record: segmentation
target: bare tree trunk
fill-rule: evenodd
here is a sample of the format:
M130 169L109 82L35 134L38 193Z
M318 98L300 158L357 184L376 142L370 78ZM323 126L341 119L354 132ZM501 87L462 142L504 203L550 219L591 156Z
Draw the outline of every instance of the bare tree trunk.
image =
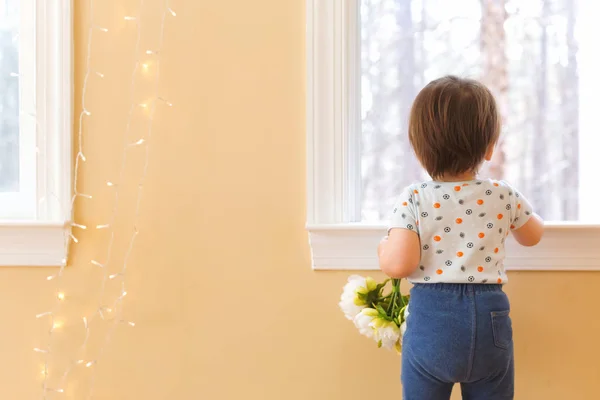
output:
M403 168L407 168L406 157L403 157L405 144L399 134L399 129L393 129L395 116L392 111L402 100L399 96L398 89L389 83L388 72L395 70L399 62L394 38L382 38L380 31L381 23L380 16L395 12L395 2L370 0L363 2L365 20L362 25L365 32L362 38L363 42L363 57L362 74L369 76L370 90L372 94L372 104L363 123L362 148L368 162L363 165L370 180L363 180L363 202L368 201L374 203L366 207L377 209L377 219L382 220L389 214L389 208L385 203L376 199L394 199L400 192L405 182ZM392 173L386 169L385 162L394 159L396 170ZM374 53L378 53L380 57L373 59L369 56Z
M507 13L505 5L505 0L481 0L482 13L481 28L481 50L484 65L482 81L492 92L495 96L498 104L503 122L507 116L508 94L508 79L506 50L506 37L504 29L504 25L507 19ZM492 177L496 179L502 179L504 176L504 167L506 159L505 152L503 146L503 140L501 136L493 157L487 168L487 173Z
M542 2L541 30L540 45L540 59L539 68L537 72L536 92L537 102L537 110L535 127L533 161L534 179L540 179L548 173L550 165L548 165L547 132L548 94L547 95L548 78L548 31L547 27L550 14L550 2L547 0ZM537 212L544 217L548 208L548 201L544 197L545 193L541 189L539 183L530 195Z
M397 169L394 175L398 177L395 189L396 193L404 183L420 178L420 165L410 150L410 145L408 137L408 123L411 106L417 92L415 81L418 72L415 50L415 42L416 38L412 16L412 0L396 0L396 22L398 29L394 47L398 55L396 62L398 85L394 97L398 105L399 130L396 141L400 150L395 163Z
M565 112L564 127L563 157L568 162L568 166L563 170L562 183L564 188L561 207L563 218L567 220L577 220L579 216L579 205L577 200L579 185L579 167L578 163L579 153L579 95L578 91L579 83L577 58L578 46L574 33L575 28L576 0L566 0L565 5L567 18L566 37L568 51L567 64L561 85L562 97L562 108Z
M416 72L415 79L415 84L418 91L426 84L425 79L424 72L427 67L427 55L424 44L425 40L425 33L427 29L427 11L426 13L427 1L425 0L421 0L420 20L419 29L415 36L417 43L415 46L418 51L418 56L416 57L419 68Z

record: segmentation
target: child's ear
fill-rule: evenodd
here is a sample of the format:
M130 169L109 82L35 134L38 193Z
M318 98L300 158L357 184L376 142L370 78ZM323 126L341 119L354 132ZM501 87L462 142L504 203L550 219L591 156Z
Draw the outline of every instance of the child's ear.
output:
M494 151L495 144L489 146L485 155L485 160L489 162L490 161L491 161Z

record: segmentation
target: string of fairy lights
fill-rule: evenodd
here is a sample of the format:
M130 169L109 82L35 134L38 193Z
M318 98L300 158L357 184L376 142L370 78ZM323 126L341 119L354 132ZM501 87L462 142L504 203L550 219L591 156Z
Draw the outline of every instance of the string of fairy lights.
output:
M53 353L52 346L56 332L64 323L56 318L67 296L61 289L62 278L69 258L65 259L56 274L46 277L50 281L54 281L58 289L55 303L52 310L37 314L37 319L49 317L50 321L46 346L33 349L44 356L42 399L46 400L50 393L63 394L71 372L77 368L92 368L87 399L93 399L96 380L96 367L109 345L116 329L120 325L134 327L136 323L122 318L123 301L127 295L125 279L129 260L139 232L138 227L143 189L149 166L150 146L154 117L158 106L163 105L171 108L172 104L159 94L160 66L166 21L168 17L175 17L176 13L170 6L169 0L164 0L157 47L142 52L141 46L142 30L142 16L145 0L140 0L137 15L127 15L123 17L126 22L135 25L137 29L136 42L134 48L135 62L131 75L131 81L129 89L130 103L126 125L123 135L123 147L120 167L117 180L107 180L105 185L113 191L113 201L112 212L108 222L91 227L72 221L65 245L68 252L70 245L79 243L78 231L92 229L107 230L109 237L104 258L89 260L92 265L103 270L97 306L93 315L82 315L81 320L85 334L83 339L70 363L65 369L56 385L50 385L49 363ZM124 180L128 153L145 147L143 170L138 181L132 230L121 267L116 273L110 273L110 266L113 261L113 249L115 242L115 225L119 209L121 184ZM93 116L93 110L87 108L88 84L91 79L104 79L105 74L92 68L92 45L95 34L106 34L109 29L95 23L94 14L94 0L88 0L89 13L88 17L86 61L81 98L81 111L78 118L77 139L78 145L73 174L73 192L68 213L74 221L74 208L76 200L80 198L88 200L92 199L91 195L79 191L79 180L81 164L88 161L84 153L84 122ZM141 103L136 101L136 84L141 74L148 71L148 57L155 66L153 97L149 101ZM85 358L92 329L92 323L97 317L111 324L100 347L94 358ZM133 142L130 138L132 119L139 108L148 116L146 132ZM120 280L120 294L111 302L107 302L105 290L108 282Z

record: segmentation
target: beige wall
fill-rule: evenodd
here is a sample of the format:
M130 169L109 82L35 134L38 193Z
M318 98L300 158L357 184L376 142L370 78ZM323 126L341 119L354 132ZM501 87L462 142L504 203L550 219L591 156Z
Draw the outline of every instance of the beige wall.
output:
M151 159L144 194L139 236L126 278L128 290L123 317L137 322L136 328L120 327L96 368L95 399L150 399L360 400L369 395L400 397L398 356L377 349L344 320L336 305L346 273L311 272L305 231L304 0L208 1L172 0L177 17L167 21L160 92L176 106L158 109L151 146ZM597 399L600 386L598 335L598 292L600 273L512 273L508 290L513 302L517 348L517 398L536 400L571 399ZM87 94L88 107L93 113L84 129L84 148L89 160L82 170L81 190L94 195L94 200L77 203L77 222L93 225L108 220L113 194L104 181L117 179L125 127L135 30L121 19L124 14L135 14L137 1L129 0L107 5L97 1L95 18L112 31L94 35L92 61L94 69L106 74L104 81L91 78ZM0 271L0 319L4 338L0 343L0 386L2 399L39 399L40 356L30 351L46 336L34 315L49 308L56 290L45 279L48 269L7 268ZM88 261L103 258L107 244L106 232L82 232L62 287L67 294L62 316L66 324L56 335L57 353L51 357L50 376L55 377L66 357L94 359L104 337L107 323L94 322L88 355L75 355L84 333L81 317L95 311L102 273ZM131 151L118 214L113 270L122 264L124 245L130 234L135 188L144 151ZM76 100L80 110L86 46L87 2L77 1L75 19ZM157 39L160 0L146 0L142 48L152 48ZM93 369L79 368L73 375L60 398L86 399ZM142 101L151 94L152 68L141 80L136 101ZM137 112L129 140L136 141L148 120ZM113 299L119 286L110 283L107 294Z

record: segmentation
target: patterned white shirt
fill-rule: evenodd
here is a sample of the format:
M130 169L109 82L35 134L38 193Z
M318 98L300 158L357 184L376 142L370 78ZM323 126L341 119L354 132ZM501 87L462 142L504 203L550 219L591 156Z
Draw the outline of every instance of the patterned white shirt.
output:
M532 215L532 206L522 195L506 182L486 179L479 179L465 182L443 182L431 181L411 185L404 189L394 208L389 229L398 228L413 230L420 236L421 259L419 268L407 279L414 283L506 283L507 279L504 267L505 251L505 239L510 230L522 227Z

